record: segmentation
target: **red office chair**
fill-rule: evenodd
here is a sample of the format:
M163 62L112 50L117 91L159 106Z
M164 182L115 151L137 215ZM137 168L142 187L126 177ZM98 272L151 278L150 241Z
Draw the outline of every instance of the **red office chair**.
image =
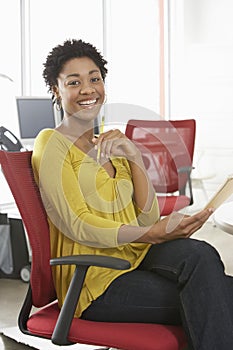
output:
M187 342L182 327L153 324L95 322L79 319L73 317L87 269L91 265L107 267L118 269L129 269L129 263L125 260L102 256L67 256L55 259L50 259L50 248L49 229L47 219L38 188L34 180L31 164L31 152L10 152L0 151L0 161L2 169L13 195L25 225L31 246L32 262L29 289L20 313L18 322L20 330L25 334L52 339L53 343L60 345L68 345L74 343L90 344L99 346L112 347L127 350L182 350ZM54 265L61 264L73 264L77 267L70 285L65 302L61 310L58 308L50 264ZM32 306L40 309L31 314Z
M160 120L132 120L128 121L125 132L126 136L137 144L141 151L148 174L157 193L161 216L167 215L174 211L180 210L193 203L193 198L191 176L194 148L196 124L194 119L170 121ZM186 187L187 183L189 187L189 194L186 196Z

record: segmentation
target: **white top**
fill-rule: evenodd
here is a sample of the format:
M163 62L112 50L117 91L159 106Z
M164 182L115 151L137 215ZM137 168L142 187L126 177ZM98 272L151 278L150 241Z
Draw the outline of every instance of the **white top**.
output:
M233 201L229 202L227 202L220 206L214 213L214 220L217 226L224 231L230 234L233 234Z

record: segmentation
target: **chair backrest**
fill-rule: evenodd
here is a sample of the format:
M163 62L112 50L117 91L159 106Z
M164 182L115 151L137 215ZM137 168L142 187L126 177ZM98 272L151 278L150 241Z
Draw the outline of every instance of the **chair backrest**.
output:
M30 281L32 289L32 295L33 305L37 307L41 307L56 299L56 295L53 282L51 269L49 261L50 259L50 245L49 228L46 214L40 195L38 187L34 179L31 163L32 151L18 152L12 152L0 151L0 158L1 168L12 193L26 229L30 244L32 259Z
M133 119L128 121L125 132L126 136L137 144L142 153L144 162L151 180L155 188L158 193L171 193L184 188L187 182L188 178L187 174L183 173L178 175L178 169L192 166L195 140L196 124L194 119L178 120L139 120Z

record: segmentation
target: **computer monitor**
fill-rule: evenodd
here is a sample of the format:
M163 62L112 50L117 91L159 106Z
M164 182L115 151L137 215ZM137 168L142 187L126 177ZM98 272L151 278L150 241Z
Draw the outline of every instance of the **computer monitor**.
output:
M53 128L60 123L61 120L60 115L55 112L53 104L51 98L43 97L24 97L16 97L16 101L17 107L20 136L21 141L26 148L33 148L34 140L37 135L42 129L47 128Z

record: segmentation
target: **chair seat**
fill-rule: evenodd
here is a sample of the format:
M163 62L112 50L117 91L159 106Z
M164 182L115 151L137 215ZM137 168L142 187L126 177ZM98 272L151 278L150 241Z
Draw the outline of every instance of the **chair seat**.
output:
M186 338L184 332L181 327L177 326L137 323L115 323L90 321L74 318L69 335L70 342L102 346L106 346L115 347L126 350L182 350L186 343ZM27 326L28 330L31 334L47 338L51 338L52 333L59 313L57 302L34 313L27 322Z
M178 211L184 208L185 207L189 206L190 202L190 198L184 195L176 196L159 196L158 194L158 200L160 211L161 216L166 216L170 214L170 213L174 211Z

